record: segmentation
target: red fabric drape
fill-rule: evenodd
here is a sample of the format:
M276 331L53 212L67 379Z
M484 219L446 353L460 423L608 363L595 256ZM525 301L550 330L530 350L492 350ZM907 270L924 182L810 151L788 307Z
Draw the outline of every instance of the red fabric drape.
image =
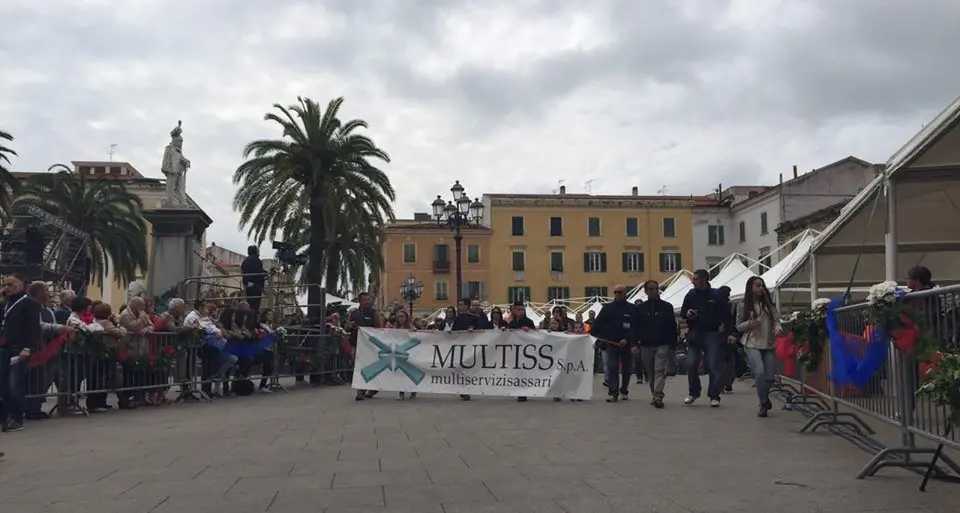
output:
M783 374L789 377L794 377L796 370L796 357L798 349L794 341L793 333L788 333L786 336L778 337L775 342L775 355L782 365Z

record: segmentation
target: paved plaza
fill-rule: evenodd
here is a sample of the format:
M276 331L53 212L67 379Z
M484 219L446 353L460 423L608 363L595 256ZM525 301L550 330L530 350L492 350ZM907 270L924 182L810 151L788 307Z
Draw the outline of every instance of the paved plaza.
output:
M713 410L705 403L682 406L683 381L673 377L668 384L668 408L655 411L647 402L647 389L634 385L634 401L609 405L601 400L579 403L533 400L523 405L509 399L477 397L469 403L447 396L426 396L400 403L390 393L357 404L349 388L296 389L287 394L224 399L214 404L191 404L30 423L24 432L0 435L0 449L8 454L0 466L0 511L16 513L51 512L78 513L294 512L359 513L470 513L493 512L541 513L781 511L798 513L871 511L932 513L960 510L957 485L933 483L928 493L917 492L918 475L898 469L885 470L877 477L860 481L853 478L869 457L851 444L827 433L797 434L803 415L777 410L767 419L756 419L750 385L739 384L739 394L724 397L723 407Z

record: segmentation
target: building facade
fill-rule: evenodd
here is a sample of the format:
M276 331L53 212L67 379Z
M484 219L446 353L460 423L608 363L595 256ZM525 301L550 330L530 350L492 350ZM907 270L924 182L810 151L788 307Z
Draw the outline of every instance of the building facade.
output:
M688 197L640 196L634 187L631 195L615 196L567 194L562 186L558 194L539 195L488 194L483 197L485 210L483 223L492 229L489 296L492 303L502 304L517 301L541 302L597 296L607 297L615 284L638 285L649 279L663 280L684 267L692 256L692 215L695 199Z
M422 296L414 305L414 314L429 313L457 303L456 282L456 260L454 234L447 228L440 226L426 214L417 214L413 220L397 220L384 229L383 246L384 267L377 283L379 304L386 306L406 302L401 295L401 284L411 276L423 284ZM462 297L492 302L489 296L491 281L491 230L486 227L462 229Z
M748 258L747 265L759 275L790 252L791 248L780 248L787 239L778 233L778 228L847 201L870 183L882 167L851 156L804 174L799 174L795 166L792 178L775 186L737 186L724 189L714 196L712 204L700 202L694 212L693 268L709 268L732 253L740 253Z
M137 195L143 203L145 212L161 208L163 200L166 198L165 181L161 179L144 177L132 164L125 162L71 161L74 172L85 175L87 179L123 181L127 190ZM87 288L87 296L111 304L115 311L126 301L127 289L130 283L118 283L109 272L102 277L102 287L96 284L96 279L92 279ZM147 228L145 235L148 258L152 258L153 229L148 220L146 223ZM18 179L25 179L38 173L19 172L14 174ZM137 281L146 282L146 270L140 270ZM188 200L193 207L200 208L189 196ZM203 236L204 246L206 234L204 232Z

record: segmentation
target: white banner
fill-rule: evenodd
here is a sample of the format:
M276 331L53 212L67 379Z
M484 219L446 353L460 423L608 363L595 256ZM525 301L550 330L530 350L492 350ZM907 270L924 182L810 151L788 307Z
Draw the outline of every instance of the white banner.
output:
M494 330L474 332L416 331L362 328L359 333L352 387L356 389L448 394L543 397L553 397L588 400L592 398L593 385L594 339L589 335L578 335L541 331L502 331Z

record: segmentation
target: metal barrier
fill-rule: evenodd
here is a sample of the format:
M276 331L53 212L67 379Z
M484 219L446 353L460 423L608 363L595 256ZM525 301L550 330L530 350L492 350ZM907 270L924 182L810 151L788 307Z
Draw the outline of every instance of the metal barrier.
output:
M782 389L801 397L816 397L817 401L808 401L819 409L801 428L800 432L813 431L821 427L842 426L854 429L859 434L876 434L863 418L888 424L899 430L900 446L883 448L866 464L857 477L862 479L876 474L880 469L889 467L929 469L932 461L914 458L919 455L935 455L937 449L917 446L917 437L960 450L960 440L955 432L949 429L948 412L917 391L922 383L918 364L912 356L903 353L890 342L885 361L863 387L848 385L840 387L827 377L819 389L805 382L806 374L802 372L799 380L777 375ZM925 325L939 342L941 351L957 353L960 336L957 330L960 317L960 285L907 294L904 300L912 304L925 319ZM835 309L839 329L851 340L863 340L860 357L868 350L871 330L867 303L860 303ZM960 477L960 466L947 455L939 454L938 459L956 475ZM832 367L828 340L819 372L827 374ZM937 477L948 477L949 473L940 468L934 468Z
M202 340L196 331L181 333L155 332L140 336L128 335L118 339L99 333L90 334L78 332L59 348L50 347L55 337L49 336L35 354L55 350L53 357L39 365L33 363L27 374L27 416L40 414L45 398L56 398L56 405L49 411L63 415L73 412L85 415L113 407L112 402L122 409L187 401L211 401L222 395L248 395L260 389L272 391L287 391L280 380L293 378L296 383L335 385L347 384L352 380L353 362L350 346L338 335L330 336L324 326L288 326L278 330L275 340L260 352L237 358ZM251 336L249 339L231 341L237 347L254 346L262 342ZM107 400L111 394L116 400Z

